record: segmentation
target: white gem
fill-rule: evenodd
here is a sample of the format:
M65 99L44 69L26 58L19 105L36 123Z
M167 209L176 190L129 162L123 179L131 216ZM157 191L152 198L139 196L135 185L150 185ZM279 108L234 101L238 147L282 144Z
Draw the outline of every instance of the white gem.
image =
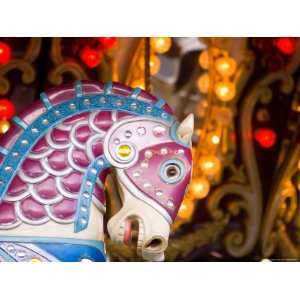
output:
M24 258L26 256L26 252L22 251L18 251L16 255L20 258Z
M82 218L81 220L80 220L82 224L86 224L87 222L87 220Z
M104 164L103 160L101 159L96 163L100 166L103 166Z
M25 145L29 143L28 142L27 140L22 140L21 143Z
M149 105L146 109L147 112L152 112L152 107L150 106Z
M12 155L14 157L16 157L20 154L17 152L13 152Z
M91 171L94 175L95 174L97 173L97 170L94 168L92 168Z
M163 192L161 190L157 190L155 193L155 195L159 197L163 195Z
M122 106L123 104L124 103L120 100L119 99L116 103L117 106Z
M167 202L167 206L173 208L174 206L174 204L172 200L168 200Z
M184 150L182 149L178 149L177 152L179 154L184 154Z
M126 138L130 138L132 136L132 132L128 130L126 131L125 132L125 136Z
M143 127L138 127L137 130L138 135L140 135L141 136L146 134L146 129Z
M82 212L87 212L87 208L84 206L83 206L80 208Z
M14 252L15 251L15 247L12 245L8 245L6 248L8 252Z
M89 198L90 197L89 193L85 192L84 194L83 192L83 196L86 198Z
M61 115L60 114L60 111L57 110L53 113L57 116Z
M90 100L88 99L84 99L84 104L86 105L90 104Z
M141 172L137 171L133 173L133 177L139 177L141 174Z
M137 110L137 105L134 101L130 106L131 106L131 108L135 110L136 108Z
M106 101L105 97L101 97L100 100L101 103L106 103Z
M142 162L141 165L142 168L148 168L148 163L146 162Z
M120 142L121 141L117 138L115 139L114 140L114 144L118 145Z
M166 155L168 152L169 151L165 148L162 148L160 151L160 152L162 155Z
M159 137L163 136L166 132L166 127L164 127L160 125L156 126L155 126L153 130L153 132L154 136Z
M70 103L69 106L70 109L75 109L76 107L77 106L73 103Z
M37 128L33 128L30 130L34 133L38 133L38 129Z
M143 184L144 188L148 188L151 187L151 184L147 182Z
M48 120L46 119L45 119L41 122L45 125L49 124L48 123Z
M12 169L12 167L8 166L6 166L5 169L5 171L11 171Z
M90 181L88 181L86 182L87 186L92 186L92 182Z
M145 156L148 160L149 159L151 158L153 154L152 155L152 151L148 150L146 151L145 152Z

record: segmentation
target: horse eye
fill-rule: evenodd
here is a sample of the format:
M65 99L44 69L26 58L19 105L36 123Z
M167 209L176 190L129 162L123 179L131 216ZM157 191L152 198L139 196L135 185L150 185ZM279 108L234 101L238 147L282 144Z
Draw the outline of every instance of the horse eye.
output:
M166 174L168 178L172 178L178 176L180 173L180 169L177 167L179 166L177 166L173 164L174 165L171 165L167 166L166 170Z

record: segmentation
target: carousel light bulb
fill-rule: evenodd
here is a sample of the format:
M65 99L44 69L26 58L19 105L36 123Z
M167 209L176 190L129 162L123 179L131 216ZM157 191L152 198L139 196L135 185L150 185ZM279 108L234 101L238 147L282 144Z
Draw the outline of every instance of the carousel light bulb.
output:
M205 198L208 194L210 189L210 184L208 180L206 178L202 177L198 177L198 178L193 179L191 185L191 192L195 199L201 199Z
M193 212L194 208L194 203L190 200L184 200L181 205L178 212L178 217L182 219L189 219L191 216Z
M212 144L214 145L218 145L220 142L220 137L215 133L209 133L207 137L208 141Z
M151 40L151 45L154 51L161 54L164 53L166 53L171 47L172 41L170 37L152 37Z
M9 121L5 120L0 120L0 134L4 134L10 129L10 125L11 126Z
M236 90L235 86L232 82L228 81L220 81L222 82L217 82L215 86L215 93L220 100L226 102L230 101L234 98L236 94Z
M160 60L158 56L156 55L151 55L150 58L150 74L153 75L157 74L160 68Z
M200 166L201 169L204 174L209 176L213 176L219 173L221 169L221 163L219 159L215 156L211 155L207 155L200 158L199 162Z
M209 68L209 56L208 51L204 50L206 51L202 51L199 57L199 61L198 59L199 65L202 67L200 68L207 69Z
M199 77L197 82L198 88L199 89L201 93L205 94L208 93L210 86L210 78L208 74L209 73L204 73L206 74L203 74Z
M233 75L235 73L236 69L236 62L233 58L227 57L220 57L222 58L218 58L215 63L215 67L219 74L224 77L228 77Z

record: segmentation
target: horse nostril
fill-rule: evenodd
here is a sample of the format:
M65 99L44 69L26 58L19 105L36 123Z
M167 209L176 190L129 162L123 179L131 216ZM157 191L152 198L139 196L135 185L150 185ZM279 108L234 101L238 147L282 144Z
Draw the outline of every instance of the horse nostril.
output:
M163 244L163 241L162 240L158 238L155 238L153 239L147 243L145 247L153 250L158 249L160 249Z

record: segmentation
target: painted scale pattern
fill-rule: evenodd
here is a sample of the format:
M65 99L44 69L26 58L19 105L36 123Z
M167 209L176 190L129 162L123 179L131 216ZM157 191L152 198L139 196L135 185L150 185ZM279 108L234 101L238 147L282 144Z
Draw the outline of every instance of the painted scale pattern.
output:
M66 120L48 131L33 147L13 179L0 206L0 229L8 229L16 227L23 223L38 225L46 223L50 220L64 224L73 222L76 210L78 195L83 176L89 163L103 153L102 143L106 132L115 122L129 116L127 113L115 111L96 111L81 113ZM73 85L65 85L65 86L48 91L47 96L52 106L76 97L76 92ZM30 124L35 118L45 112L47 108L41 101L37 101L19 116L26 124ZM102 212L105 208L105 202L103 186L107 171L100 174L93 193L93 201ZM6 135L0 137L0 145L8 150L12 146L22 131L20 127L14 124ZM96 82L82 81L82 95L103 93L104 85ZM125 86L115 83L112 86L112 93L116 95L127 96L131 95L133 90ZM141 90L137 99L150 103L155 103L158 99ZM163 109L168 113L173 113L168 105L164 104Z

